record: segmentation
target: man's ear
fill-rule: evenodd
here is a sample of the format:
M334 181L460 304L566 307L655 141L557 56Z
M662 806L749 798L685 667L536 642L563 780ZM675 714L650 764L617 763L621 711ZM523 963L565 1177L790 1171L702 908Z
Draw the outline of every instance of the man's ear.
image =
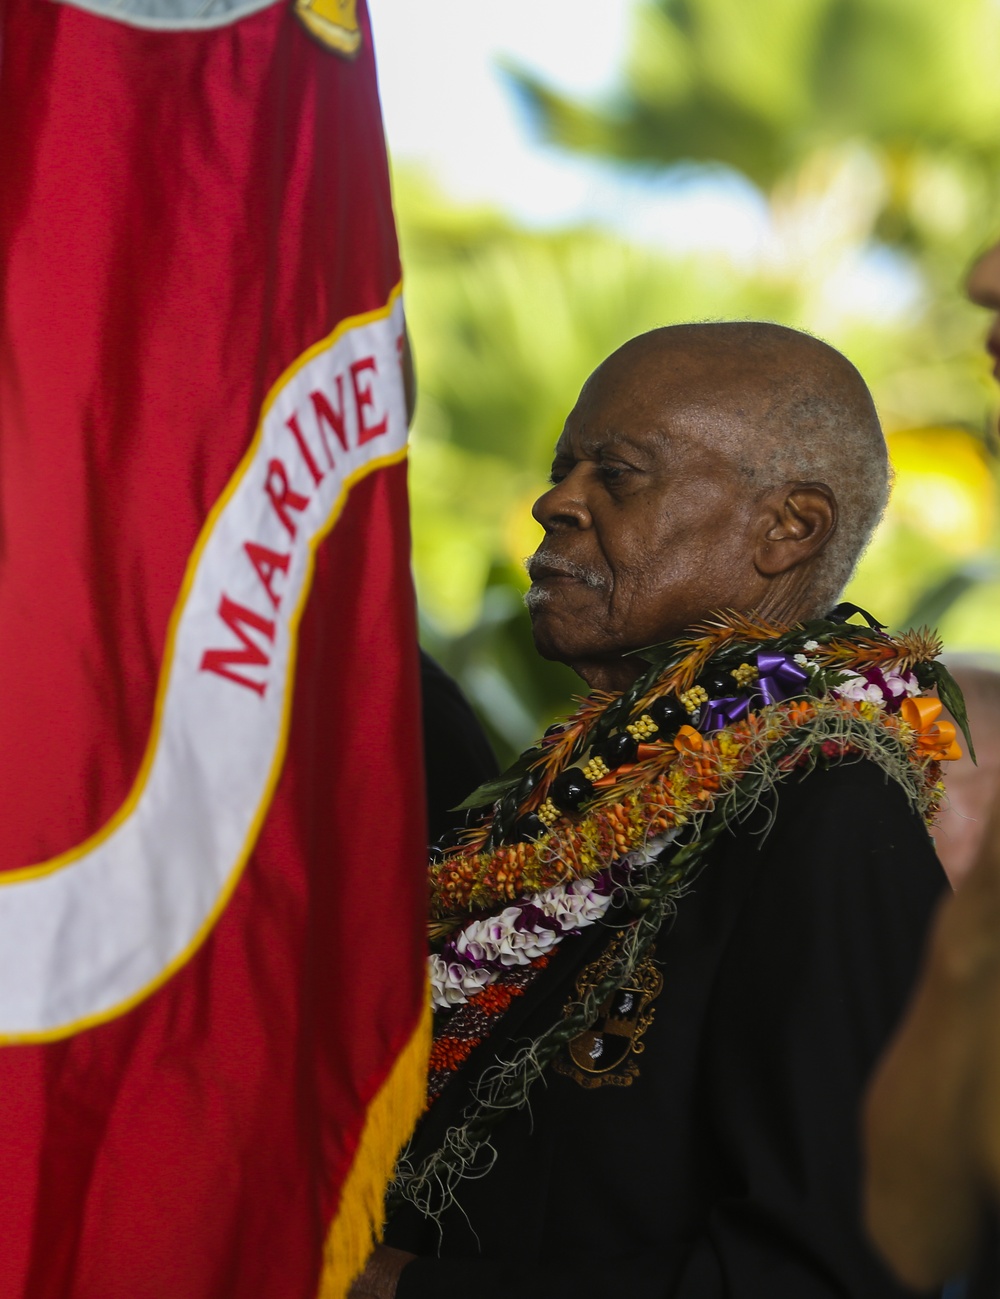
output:
M764 576L776 577L810 561L825 545L835 530L838 514L836 499L830 488L823 483L799 483L785 486L766 496L763 506L760 532L754 555L755 568Z

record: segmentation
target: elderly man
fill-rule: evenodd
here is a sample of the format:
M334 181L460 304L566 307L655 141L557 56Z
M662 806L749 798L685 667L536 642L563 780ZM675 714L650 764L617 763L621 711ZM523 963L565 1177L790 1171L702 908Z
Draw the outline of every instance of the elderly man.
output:
M800 1299L901 1294L865 1243L859 1221L857 1110L865 1077L900 1013L943 876L919 810L928 812L949 738L932 720L937 704L919 695L939 670L920 636L899 644L869 628L824 621L883 510L889 480L885 447L869 392L849 362L818 340L774 325L731 323L666 327L628 342L589 378L556 446L551 485L534 508L546 535L530 563L529 609L539 653L572 665L593 691L580 710L481 795L488 810L432 867L432 982L438 1014L427 1114L399 1171L394 1217L355 1295L596 1299ZM680 641L673 639L722 609L729 612Z

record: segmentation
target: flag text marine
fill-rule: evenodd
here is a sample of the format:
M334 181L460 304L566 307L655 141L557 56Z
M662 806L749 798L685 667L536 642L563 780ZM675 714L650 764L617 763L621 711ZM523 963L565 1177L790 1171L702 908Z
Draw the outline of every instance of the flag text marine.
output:
M157 986L191 953L225 903L257 835L283 758L294 667L296 629L311 582L314 549L337 519L347 492L363 475L405 454L407 419L399 360L403 310L396 294L386 309L344 324L294 364L269 397L256 438L206 524L185 577L168 641L154 730L136 783L118 814L83 846L45 863L0 876L0 1031L7 1040L62 1035L123 1010ZM201 802L217 810L203 818L184 814ZM299 413L311 405L317 416L310 424ZM343 402L344 376L349 376L351 400ZM335 409L323 389L341 398Z
M365 4L283 0L3 0L0 13L0 676L0 990L0 1296L20 1299L342 1299L368 1253L393 1162L422 1108L430 1027L424 948L426 845L417 645L406 484L405 319L370 24Z

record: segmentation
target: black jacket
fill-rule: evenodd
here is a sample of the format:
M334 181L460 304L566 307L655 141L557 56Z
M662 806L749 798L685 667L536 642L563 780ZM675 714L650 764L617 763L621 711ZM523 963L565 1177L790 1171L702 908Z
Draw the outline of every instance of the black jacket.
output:
M588 1088L552 1068L532 1092L531 1109L509 1116L495 1132L496 1163L489 1176L460 1185L460 1205L443 1216L443 1235L407 1205L390 1224L386 1242L422 1255L402 1272L397 1299L761 1299L880 1298L908 1293L893 1283L866 1244L860 1222L859 1106L867 1076L900 1015L915 975L929 918L945 880L930 838L902 792L869 763L854 761L785 782L777 801L722 838L656 946L663 982L631 1083ZM557 1019L578 974L608 942L609 930L600 924L565 942L547 969L436 1103L418 1134L417 1157L434 1147L468 1100L468 1083L489 1060Z
M464 814L454 812L454 808L479 785L498 775L498 765L485 731L456 682L422 649L420 657L425 776L427 801L428 843L432 845L447 831L464 823Z

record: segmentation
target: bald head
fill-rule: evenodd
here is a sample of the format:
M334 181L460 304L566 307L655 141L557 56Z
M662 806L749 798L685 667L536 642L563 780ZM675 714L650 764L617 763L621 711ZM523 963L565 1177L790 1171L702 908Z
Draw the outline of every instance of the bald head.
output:
M627 342L598 367L583 389L581 400L593 385L615 392L653 426L661 421L668 432L683 424L739 462L749 490L765 491L786 484L823 484L835 503L835 524L825 544L812 562L811 583L814 599L805 616L821 613L837 601L886 506L890 481L887 449L871 394L857 369L838 351L808 334L768 322L714 322L675 325L652 330Z
M839 353L810 337L775 325L732 323L673 326L641 335L610 356L587 381L556 445L551 486L533 507L546 535L528 565L533 583L527 597L536 644L542 654L571 664L593 687L622 688L638 671L634 650L672 637L719 608L751 611L780 622L821 614L836 600L884 507L888 478L886 450L870 396L856 371Z

